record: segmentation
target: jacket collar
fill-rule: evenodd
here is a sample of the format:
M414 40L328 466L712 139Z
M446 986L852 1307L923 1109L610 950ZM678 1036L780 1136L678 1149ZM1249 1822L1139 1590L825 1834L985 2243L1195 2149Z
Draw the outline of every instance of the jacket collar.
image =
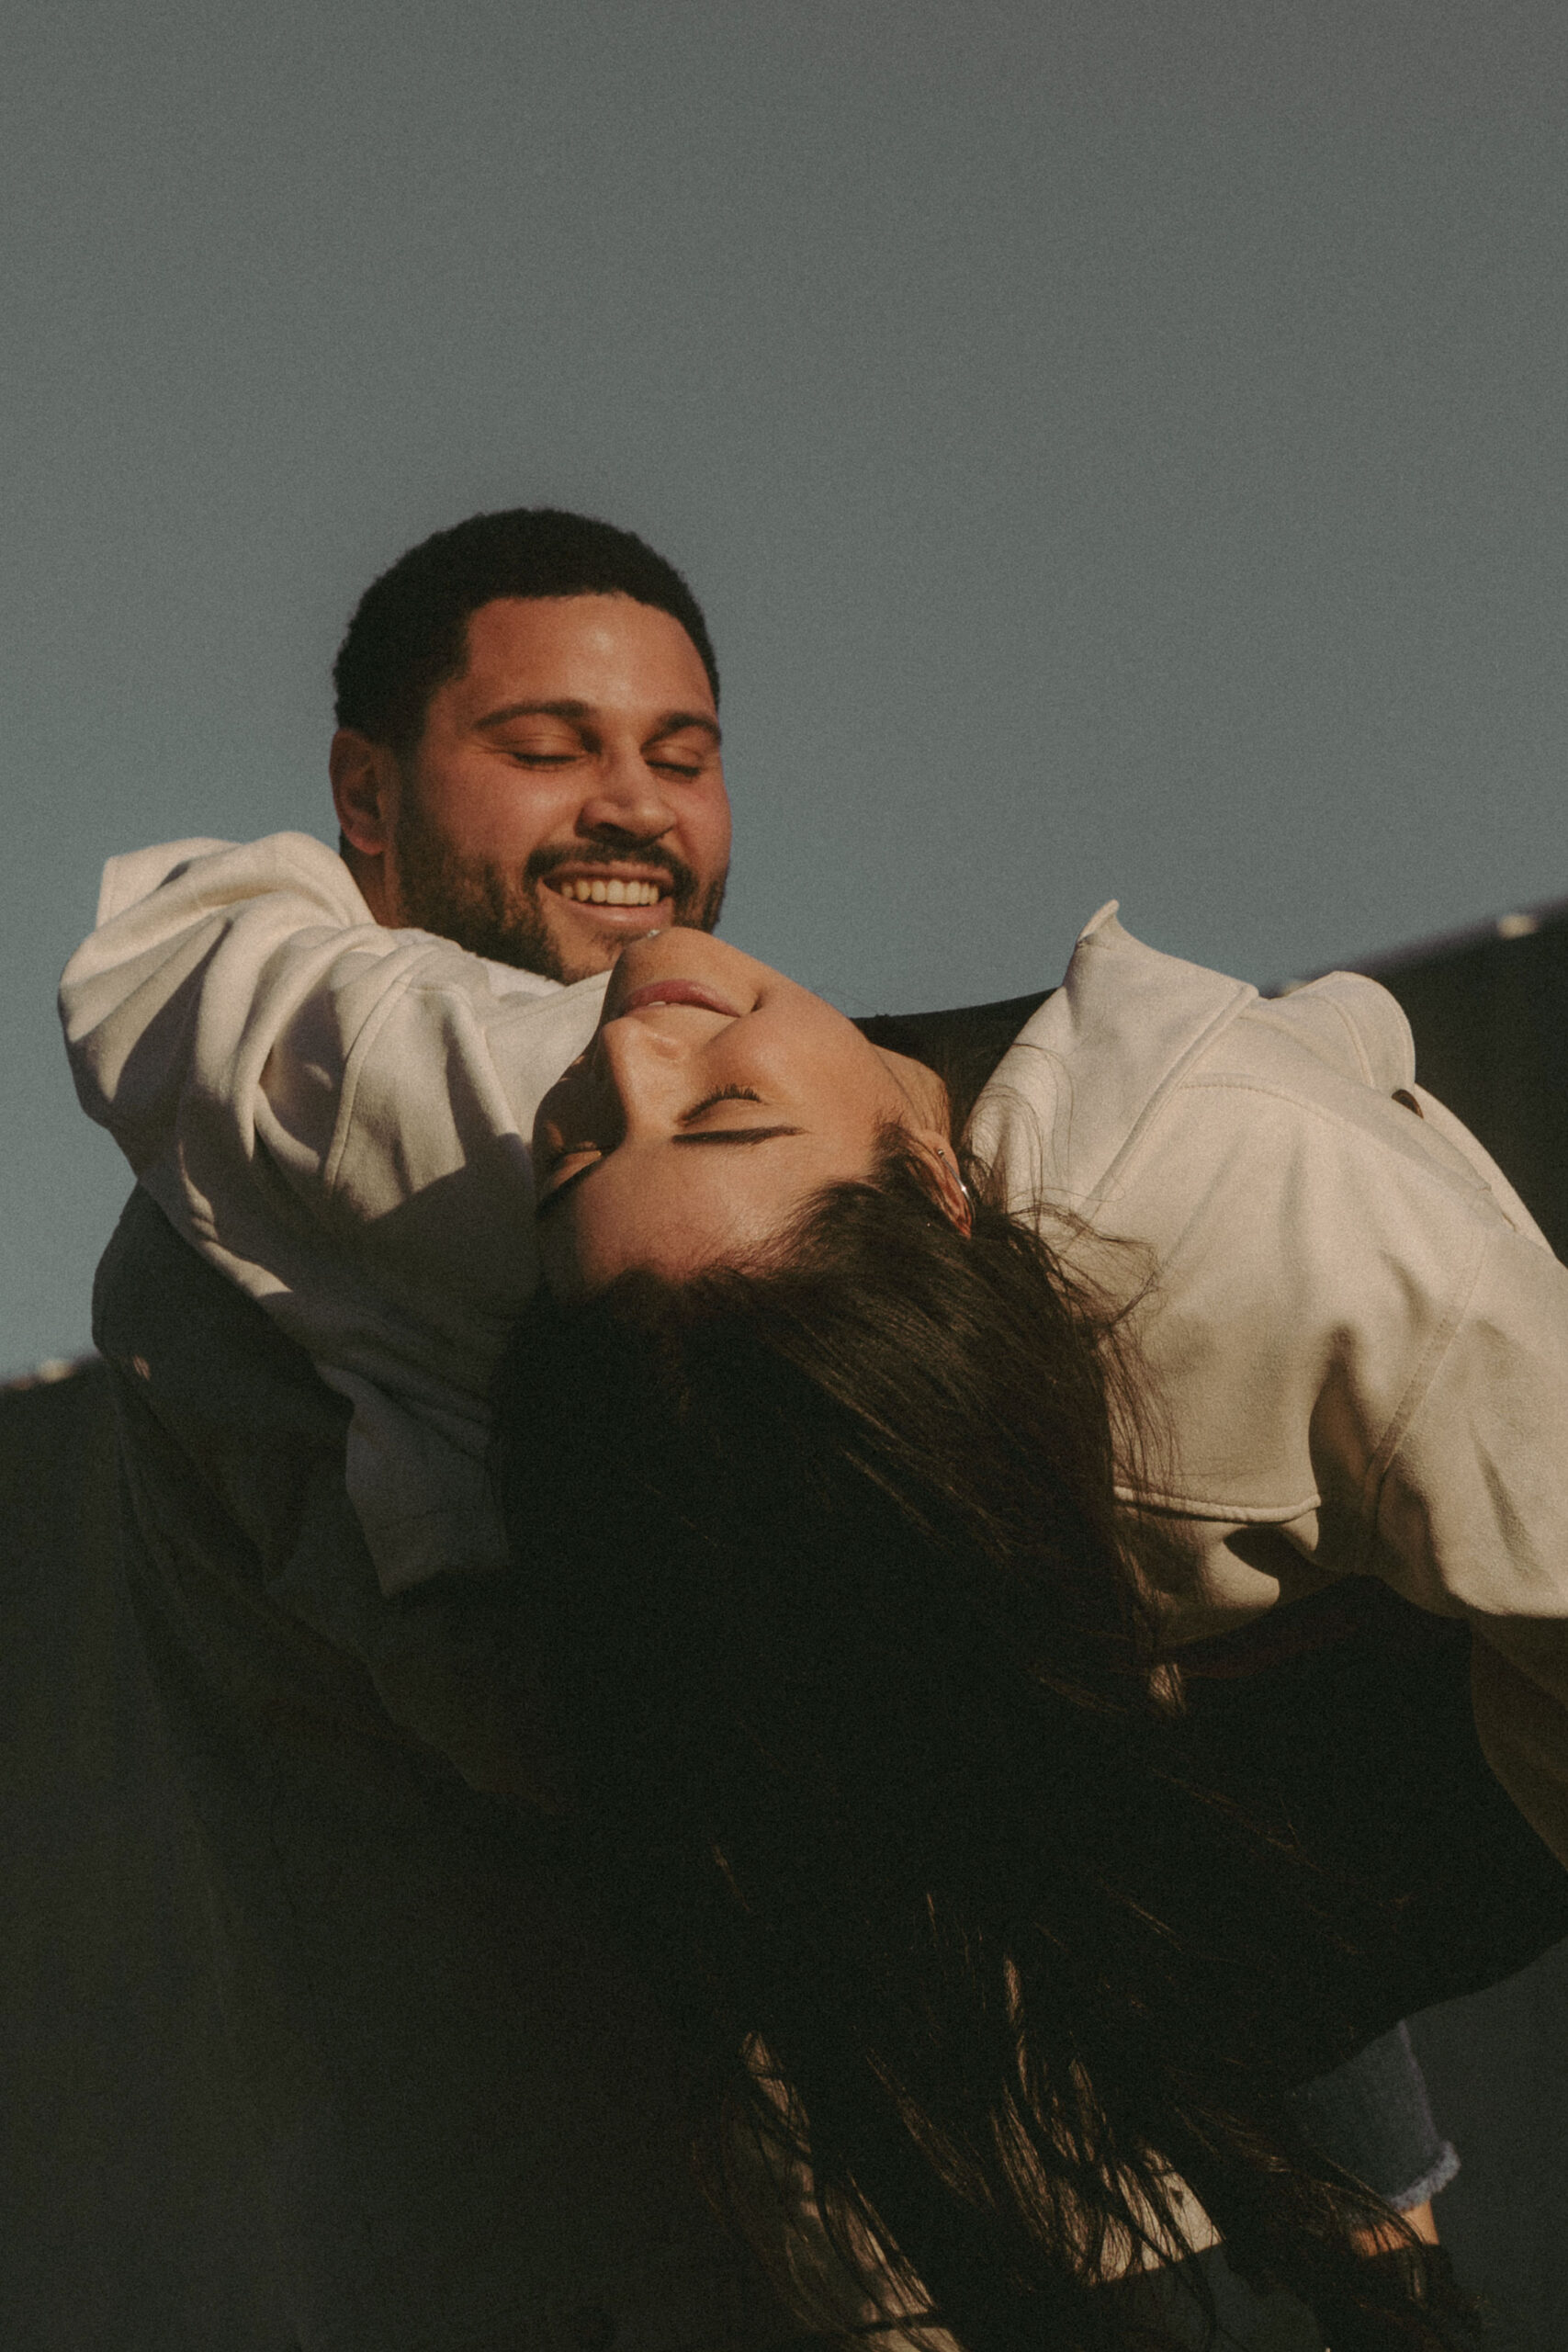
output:
M1026 1023L980 1097L970 1129L976 1150L996 1168L1013 1200L1036 1199L1084 1215L1114 1190L1120 1166L1164 1101L1220 1034L1258 999L1255 987L1148 948L1120 926L1114 899L1096 912L1080 934L1063 984Z

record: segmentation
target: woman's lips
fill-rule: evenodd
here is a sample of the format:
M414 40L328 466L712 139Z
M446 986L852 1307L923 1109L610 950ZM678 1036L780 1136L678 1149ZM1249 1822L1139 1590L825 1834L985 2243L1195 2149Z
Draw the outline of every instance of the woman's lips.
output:
M628 992L616 1008L617 1014L625 1014L657 1004L694 1005L731 1018L739 1017L738 1009L711 989L695 981L681 978L671 978L644 984Z

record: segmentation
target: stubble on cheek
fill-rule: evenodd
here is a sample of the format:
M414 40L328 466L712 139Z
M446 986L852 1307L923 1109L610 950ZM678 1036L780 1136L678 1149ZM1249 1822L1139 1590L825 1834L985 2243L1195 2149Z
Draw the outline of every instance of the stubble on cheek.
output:
M567 969L547 924L537 888L492 860L463 856L431 826L417 800L410 796L399 811L393 842L402 910L410 923L486 958L563 982L588 975Z
M410 794L400 807L393 837L400 896L407 921L478 956L567 984L606 969L626 942L606 934L601 954L591 956L567 948L550 922L552 902L566 908L547 888L547 876L562 866L634 862L651 866L669 877L674 925L712 932L717 925L728 877L722 874L705 888L695 871L664 851L628 852L596 844L536 851L519 872L480 856L466 857L432 827L416 797Z

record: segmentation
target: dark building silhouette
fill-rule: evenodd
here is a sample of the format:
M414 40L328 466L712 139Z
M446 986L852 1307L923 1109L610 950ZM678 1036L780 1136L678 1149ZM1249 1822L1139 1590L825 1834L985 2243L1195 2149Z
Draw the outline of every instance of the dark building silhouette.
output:
M116 1472L107 1378L93 1364L0 1393L0 1711L6 1763L0 1781L0 1838L6 1880L0 1940L0 2030L4 2086L0 2150L0 2343L10 2352L288 2352L292 2338L275 2301L265 2217L246 2165L250 2135L239 2107L215 1988L195 1822L170 1764L114 1555Z
M1568 1945L1489 1994L1427 2014L1413 2029L1443 2127L1461 2148L1465 2168L1440 2204L1440 2222L1466 2280L1498 2313L1500 2341L1523 2352L1555 2352L1568 2337L1568 2286L1562 2252L1568 2244ZM1568 1258L1568 903L1504 916L1500 922L1363 966L1396 995L1413 1026L1420 1080L1472 1128L1513 1182L1560 1256Z
M107 1382L90 1362L0 1390L0 1711L8 1753L0 1802L9 1880L0 1964L6 2125L0 2140L0 2345L22 2352L288 2352L288 2334L273 2290L266 2222L252 2177L212 1972L196 1826L170 1766L113 1558L114 1466ZM1505 1984L1415 2021L1440 2128L1459 2144L1464 2169L1439 2204L1439 2221L1464 2281L1492 2306L1513 2352L1556 2352L1568 2336L1568 1945ZM1363 966L1393 990L1414 1025L1421 1080L1475 1131L1519 1189L1559 1252L1568 1257L1568 907L1554 907Z
M1486 926L1361 966L1397 996L1415 1031L1419 1079L1485 1144L1535 1215L1558 1255L1568 1259L1568 902L1505 917Z

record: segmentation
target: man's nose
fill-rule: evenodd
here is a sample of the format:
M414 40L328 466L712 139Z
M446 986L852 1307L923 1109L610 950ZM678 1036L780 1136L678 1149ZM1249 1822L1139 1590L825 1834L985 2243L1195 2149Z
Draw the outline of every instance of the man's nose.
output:
M608 746L597 764L592 786L578 816L580 831L598 838L649 844L672 827L677 815L660 775L649 765L638 745Z

